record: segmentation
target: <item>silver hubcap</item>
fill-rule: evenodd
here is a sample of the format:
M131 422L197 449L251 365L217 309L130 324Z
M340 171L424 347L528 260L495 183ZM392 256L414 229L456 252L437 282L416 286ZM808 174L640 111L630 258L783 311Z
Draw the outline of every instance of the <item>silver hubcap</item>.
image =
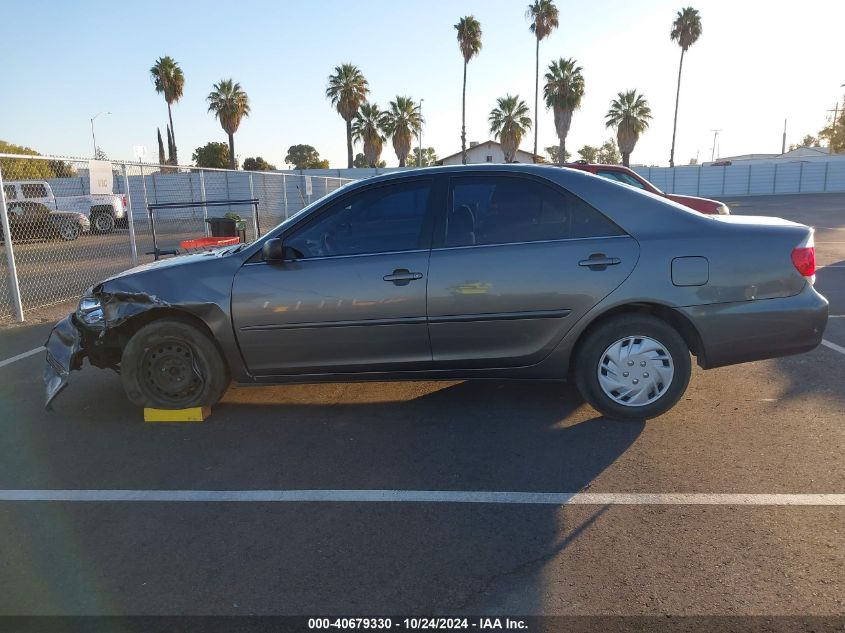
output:
M600 387L607 396L617 403L626 406L635 407L648 405L661 398L671 384L674 373L673 360L666 347L658 341L644 336L629 336L615 342L606 349L600 358L598 369L598 379Z

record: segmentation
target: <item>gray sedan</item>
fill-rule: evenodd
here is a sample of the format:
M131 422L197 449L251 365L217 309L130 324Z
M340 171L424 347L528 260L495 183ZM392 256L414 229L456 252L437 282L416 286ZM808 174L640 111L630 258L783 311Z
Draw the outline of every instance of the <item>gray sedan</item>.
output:
M812 228L776 218L702 215L665 199L579 171L541 166L487 165L408 170L353 183L314 203L253 243L144 265L97 284L81 300L77 311L56 325L48 341L45 373L48 405L87 356L94 366L119 370L129 400L142 407L179 408L214 404L232 381L243 384L371 380L464 379L574 379L583 396L601 413L616 419L647 419L669 410L685 392L691 373L691 353L704 369L803 352L819 345L827 320L828 302L813 289L815 266Z

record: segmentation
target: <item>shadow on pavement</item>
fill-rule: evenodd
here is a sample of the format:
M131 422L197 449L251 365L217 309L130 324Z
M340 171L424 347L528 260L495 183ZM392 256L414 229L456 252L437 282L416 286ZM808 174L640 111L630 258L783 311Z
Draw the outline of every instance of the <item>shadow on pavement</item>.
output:
M171 504L91 504L0 504L0 525L12 555L0 572L0 613L372 613L432 613L494 609L489 596L505 597L523 613L536 612L544 596L543 570L604 512L602 508L584 508L571 513L554 506L401 503ZM142 425L136 409L127 420L125 399L107 397L97 403L98 416L85 415L83 403L93 395L80 383L53 417L26 406L20 409L15 437L0 447L2 487L152 489L348 489L574 491L584 489L636 441L644 424L611 422L591 415L572 388L554 383L404 383L390 387L374 384L260 388L226 395L246 402L218 405L209 421L200 425ZM27 460L7 454L24 450ZM37 566L25 553L37 552Z

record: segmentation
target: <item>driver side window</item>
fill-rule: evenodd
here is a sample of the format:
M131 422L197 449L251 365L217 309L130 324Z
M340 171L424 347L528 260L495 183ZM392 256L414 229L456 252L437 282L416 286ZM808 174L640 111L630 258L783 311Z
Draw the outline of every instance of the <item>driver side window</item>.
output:
M308 258L404 251L428 247L428 241L423 230L432 187L430 179L383 186L371 187L363 191L354 193L321 212L315 220L296 230L285 241L285 245L298 251L297 258Z

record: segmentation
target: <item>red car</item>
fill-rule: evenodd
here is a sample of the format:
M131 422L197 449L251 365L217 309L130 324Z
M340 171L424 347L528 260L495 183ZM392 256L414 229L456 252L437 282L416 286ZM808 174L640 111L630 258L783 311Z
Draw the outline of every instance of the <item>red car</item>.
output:
M714 214L725 215L730 214L729 208L723 202L694 196L688 196L666 193L660 190L648 181L632 170L620 165L592 164L584 162L576 162L562 165L565 167L587 171L602 177L636 187L667 198L704 214Z

